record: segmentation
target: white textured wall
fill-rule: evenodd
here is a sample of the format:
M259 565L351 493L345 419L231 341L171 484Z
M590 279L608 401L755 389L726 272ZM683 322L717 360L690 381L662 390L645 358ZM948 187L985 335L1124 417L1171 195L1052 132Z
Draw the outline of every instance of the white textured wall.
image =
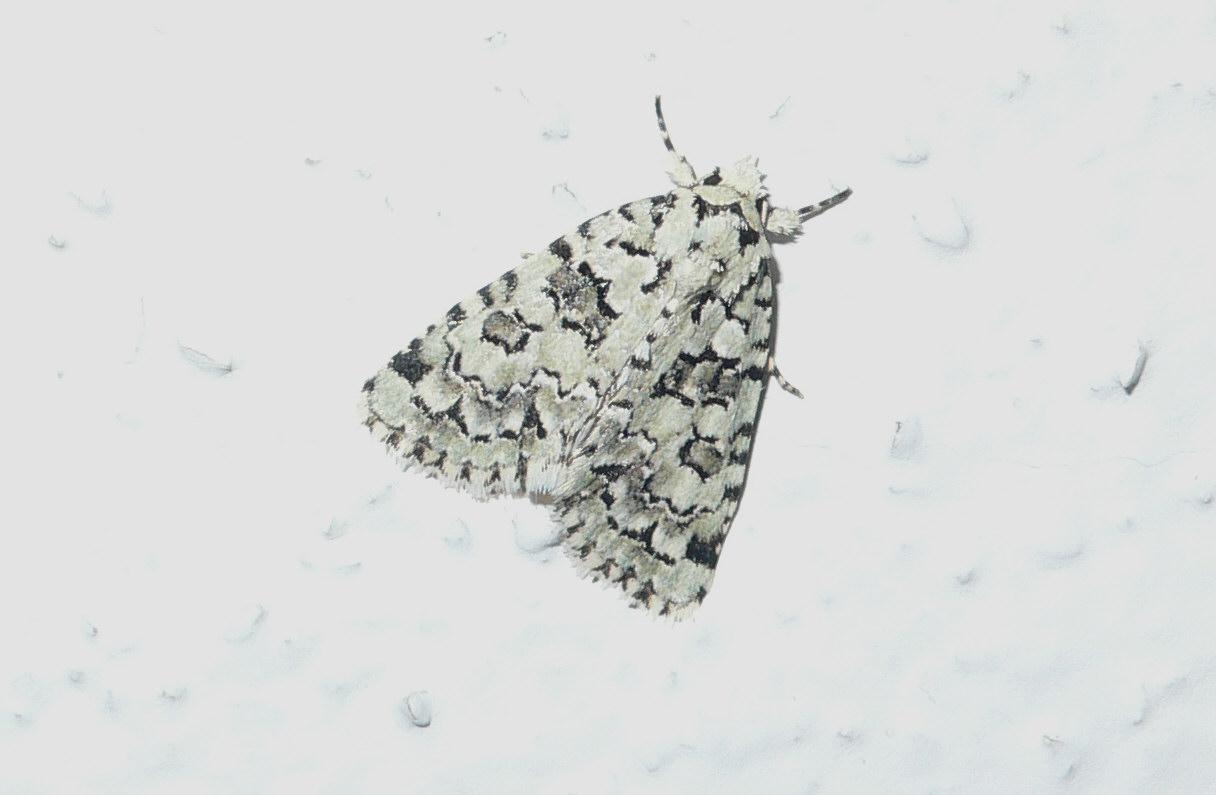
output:
M528 9L348 4L321 11L294 4L43 4L0 22L0 228L4 543L0 566L0 791L20 793L409 792L645 793L1216 792L1216 272L1211 220L1216 169L1216 12L1196 1L1115 10L1108 3L889 3L601 4ZM480 504L394 467L360 429L352 406L362 380L452 304L596 211L666 190L666 160L651 113L660 92L676 144L699 169L756 154L778 203L807 204L849 184L857 193L781 250L779 363L807 400L770 391L745 497L709 599L692 623L658 623L576 576L559 550L543 548L547 516L525 500ZM400 707L409 695L431 725L414 727ZM1142 350L1148 361L1132 395L1123 389Z

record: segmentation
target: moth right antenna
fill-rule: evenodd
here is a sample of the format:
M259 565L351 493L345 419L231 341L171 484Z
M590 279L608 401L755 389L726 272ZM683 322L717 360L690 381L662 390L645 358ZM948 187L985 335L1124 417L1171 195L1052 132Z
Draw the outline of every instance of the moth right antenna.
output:
M818 203L806 206L801 208L796 211L801 221L805 221L816 216L841 203L851 196L852 192L851 187L846 189L829 198Z

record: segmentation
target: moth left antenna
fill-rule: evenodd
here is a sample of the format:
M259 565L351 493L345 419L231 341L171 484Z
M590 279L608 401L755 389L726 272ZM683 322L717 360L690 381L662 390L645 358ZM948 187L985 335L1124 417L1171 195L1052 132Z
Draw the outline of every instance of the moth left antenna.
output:
M655 95L655 107L658 124L665 147L672 156L673 165L670 175L675 184L682 187L690 187L696 184L697 180L694 169L684 156L677 152L671 139L663 114L661 106L661 96Z

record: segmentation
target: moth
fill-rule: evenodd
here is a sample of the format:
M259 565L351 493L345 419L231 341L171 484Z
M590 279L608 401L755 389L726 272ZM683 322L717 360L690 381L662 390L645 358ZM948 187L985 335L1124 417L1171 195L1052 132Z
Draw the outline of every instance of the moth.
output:
M747 158L698 179L690 163L675 150L656 96L658 127L671 161L672 191L626 204L589 219L451 309L363 385L359 407L364 424L406 470L416 470L479 498L526 494L548 504L560 531L561 543L582 574L617 587L632 606L677 619L691 615L706 597L742 492L768 377L795 393L773 365L773 239L798 235L804 222L849 198L847 189L817 204L791 210L772 206L755 158Z

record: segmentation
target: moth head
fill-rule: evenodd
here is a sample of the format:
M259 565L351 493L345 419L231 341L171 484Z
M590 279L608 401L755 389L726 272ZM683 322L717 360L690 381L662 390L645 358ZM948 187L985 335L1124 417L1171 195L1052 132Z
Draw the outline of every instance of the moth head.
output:
M758 168L758 161L753 158L745 158L725 168L715 169L714 173L719 174L721 184L733 189L744 199L750 199L754 200L766 198L769 194L763 185L763 176Z
M767 192L763 186L763 178L756 166L755 160L746 159L725 168L715 168L709 175L689 186L691 190L711 205L722 206L738 205L759 208L759 203L767 198Z
M660 97L655 97L655 109L661 136L672 161L669 175L677 187L692 190L704 200L716 206L739 205L747 221L755 230L789 238L801 232L803 222L842 202L851 195L851 190L847 189L822 202L797 209L775 207L770 204L767 190L763 184L763 177L754 158L745 158L725 168L716 168L707 176L699 181L691 164L674 148L663 117Z
M757 161L752 158L746 158L721 171L722 183L730 186L740 194L741 198L757 209L764 230L777 235L792 236L802 231L802 218L799 211L788 208L772 206L768 192L763 183L764 175L759 171Z
M691 188L709 203L721 206L738 205L745 209L744 214L757 230L763 229L777 235L792 236L801 231L801 218L797 211L785 208L773 207L770 202L768 192L763 183L764 176L758 169L757 161L753 158L746 158L724 168L717 168Z

